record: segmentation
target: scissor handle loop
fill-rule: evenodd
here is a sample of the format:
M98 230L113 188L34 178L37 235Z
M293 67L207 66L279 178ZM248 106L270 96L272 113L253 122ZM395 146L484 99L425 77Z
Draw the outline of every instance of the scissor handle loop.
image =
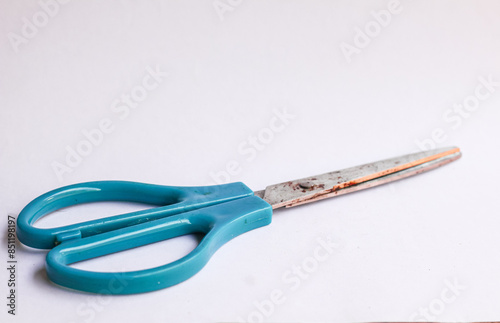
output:
M253 191L242 183L233 183L221 185L194 187L182 187L166 186L124 181L98 181L71 185L56 189L40 196L28 204L20 213L17 221L18 227L17 234L19 239L23 244L36 248L49 249L67 240L83 238L161 218L252 195ZM79 204L100 201L125 201L152 204L158 207L65 226L47 229L34 227L34 223L43 216L62 208Z
M61 244L50 251L47 256L47 272L50 279L56 283L67 287L84 291L105 294L128 294L152 291L168 287L182 282L195 274L204 267L214 252L225 243L235 237L250 230L266 225L271 222L272 208L268 203L256 196L251 196L160 219L80 239L75 239ZM178 236L196 232L200 232L205 234L199 245L187 255L180 259L165 265L149 269L119 273L97 272L87 271L68 266L72 263L156 242Z

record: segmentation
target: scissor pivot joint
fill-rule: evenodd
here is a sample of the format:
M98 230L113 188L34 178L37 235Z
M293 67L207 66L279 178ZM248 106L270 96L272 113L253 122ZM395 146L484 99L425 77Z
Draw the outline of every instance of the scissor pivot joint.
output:
M301 182L298 184L300 188L304 189L308 189L311 188L312 184L313 183L306 181L308 182Z

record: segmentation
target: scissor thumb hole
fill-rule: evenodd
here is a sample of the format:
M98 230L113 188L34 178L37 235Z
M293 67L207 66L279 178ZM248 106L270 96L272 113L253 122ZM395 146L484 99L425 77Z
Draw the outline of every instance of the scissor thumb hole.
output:
M136 202L118 201L101 201L97 202L90 202L86 203L84 208L80 205L73 205L45 214L32 225L36 228L47 229L58 228L75 224L107 218L114 215L134 213L140 211L147 210L158 206L154 204L149 204Z
M18 216L17 224L18 228L17 233L18 237L22 243L35 248L51 248L60 241L58 237L79 236L83 237L139 223L144 219L150 219L155 216L150 211L149 205L155 206L164 205L163 209L174 210L183 205L183 194L179 188L131 182L115 181L98 181L71 185L59 188L44 194L35 199L26 206ZM35 222L41 218L61 209L66 214L67 207L96 202L109 202L114 201L118 203L127 202L140 203L146 206L146 210L132 212L105 218L104 222L102 218L73 224L46 228L34 227ZM163 216L163 213L155 212L158 217Z
M18 228L17 233L19 239L23 244L37 248L48 249L69 239L82 238L131 226L185 212L249 196L254 193L242 183L235 183L206 187L178 187L119 181L98 181L77 184L63 187L44 194L29 203L21 212L17 221ZM156 205L156 208L148 208L138 211L61 226L46 228L34 227L33 224L42 217L60 209L85 203L99 202L114 201L140 203L148 205Z

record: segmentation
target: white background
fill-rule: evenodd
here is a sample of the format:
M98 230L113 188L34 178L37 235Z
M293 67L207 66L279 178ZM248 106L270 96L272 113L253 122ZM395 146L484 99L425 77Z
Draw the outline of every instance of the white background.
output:
M464 158L437 170L386 186L275 213L272 225L240 236L221 248L198 275L176 286L147 294L103 297L60 288L48 281L43 267L46 251L17 246L17 316L7 315L7 270L1 270L0 286L2 322L104 322L113 319L122 321L181 322L258 320L273 321L367 321L396 320L475 321L500 320L500 245L498 204L500 112L500 5L494 1L402 1L381 28L372 12L388 11L389 1L206 1L78 1L50 6L50 18L37 1L2 1L0 5L0 208L2 232L2 269L7 261L6 235L8 214L16 216L31 199L53 188L84 181L112 179L185 186L214 184L213 174L224 171L228 163L238 164L229 181L242 181L257 191L271 184L417 151L437 133L437 146L460 146ZM107 270L146 268L168 262L194 248L195 239L186 237L80 264L81 268ZM41 220L39 225L47 227L115 214L139 206L108 204L76 207ZM113 126L82 160L59 178L52 166L65 163L68 150L84 145L85 133L109 118ZM113 102L139 88L150 67L167 74L126 117L112 110ZM297 285L284 280L294 265L310 264L319 240L329 238L339 246ZM278 110L295 116L270 139L268 127ZM269 135L253 159L237 147L250 147L249 136ZM461 114L450 109L465 102L480 102L474 111ZM280 304L268 305L273 289L283 293ZM498 82L487 92L481 84L480 77ZM362 44L358 29L373 28ZM348 56L340 48L361 45ZM482 86L481 101L474 94ZM39 26L29 27L35 17Z

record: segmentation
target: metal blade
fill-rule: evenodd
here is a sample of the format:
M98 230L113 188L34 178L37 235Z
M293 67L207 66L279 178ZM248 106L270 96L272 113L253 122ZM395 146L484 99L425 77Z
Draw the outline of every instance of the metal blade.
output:
M256 191L255 194L270 203L274 209L282 207L291 207L331 197L353 192L391 182L427 171L451 162L461 157L461 153L458 147L449 147L416 153L366 164L324 174L286 182L269 186L264 191Z

